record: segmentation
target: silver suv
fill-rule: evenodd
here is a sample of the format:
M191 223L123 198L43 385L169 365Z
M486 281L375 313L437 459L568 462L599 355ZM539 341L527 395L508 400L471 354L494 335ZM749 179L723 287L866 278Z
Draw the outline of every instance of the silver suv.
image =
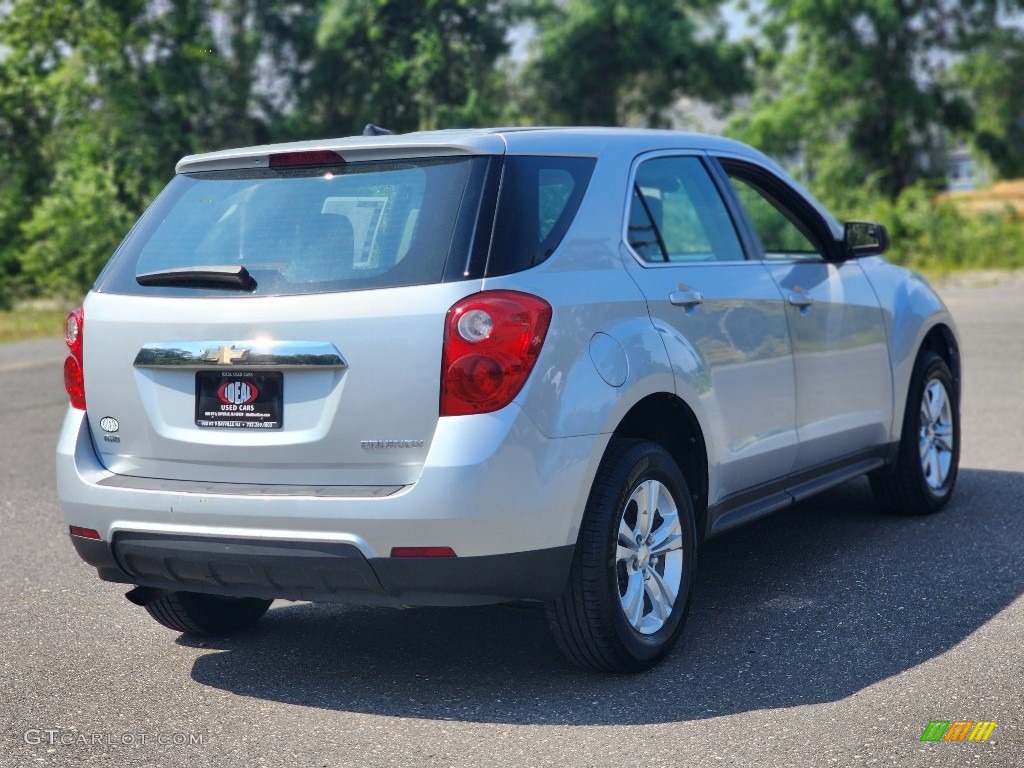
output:
M880 258L888 243L884 226L868 222L839 223L769 158L737 142L686 133L613 129L508 129L381 135L247 148L185 157L172 181L130 232L68 324L65 379L71 402L57 447L58 494L76 551L104 580L136 585L126 596L174 631L224 634L255 623L274 599L402 605L466 605L518 600L543 602L557 643L572 662L602 670L629 671L651 667L671 649L685 624L702 540L866 473L882 505L907 514L930 514L948 502L958 473L960 356L951 314L921 278Z

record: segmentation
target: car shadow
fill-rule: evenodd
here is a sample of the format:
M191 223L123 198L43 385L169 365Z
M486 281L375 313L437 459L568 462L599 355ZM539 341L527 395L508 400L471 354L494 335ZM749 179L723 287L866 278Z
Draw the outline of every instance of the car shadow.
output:
M331 710L431 719L518 724L642 724L700 719L753 710L835 701L945 653L1024 593L1024 523L1016 502L1024 493L1024 473L964 470L955 500L940 514L925 518L886 516L877 511L865 480L853 481L805 503L712 540L702 549L698 587L681 646L658 668L638 676L607 675L579 670L564 663L549 635L542 610L529 605L401 610L301 604L274 609L250 632L225 640L178 639L182 645L218 649L195 660L191 676L199 683L245 696Z

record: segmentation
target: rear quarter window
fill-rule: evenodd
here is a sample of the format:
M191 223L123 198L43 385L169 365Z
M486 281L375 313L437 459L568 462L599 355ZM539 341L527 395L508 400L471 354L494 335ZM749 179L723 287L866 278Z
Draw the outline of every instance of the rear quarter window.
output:
M596 162L595 158L544 156L509 156L504 165L489 258L486 272L487 276L498 276L525 270L546 260L559 245L575 217L587 188Z

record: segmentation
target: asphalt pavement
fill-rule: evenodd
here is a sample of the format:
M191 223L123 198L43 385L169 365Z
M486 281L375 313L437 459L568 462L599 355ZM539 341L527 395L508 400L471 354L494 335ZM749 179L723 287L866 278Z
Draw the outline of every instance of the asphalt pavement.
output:
M708 542L701 553L699 583L682 644L663 666L639 676L611 676L580 671L562 662L539 611L527 606L398 610L278 603L253 630L229 640L198 642L169 632L123 598L124 587L99 581L71 549L56 500L52 452L67 401L61 382L62 342L53 339L0 346L0 766L419 766L993 766L1024 767L1024 376L1024 284L948 286L942 291L960 326L966 363L962 468L955 500L940 514L919 520L878 513L865 480L859 480ZM934 720L997 721L989 742L921 742L921 732Z

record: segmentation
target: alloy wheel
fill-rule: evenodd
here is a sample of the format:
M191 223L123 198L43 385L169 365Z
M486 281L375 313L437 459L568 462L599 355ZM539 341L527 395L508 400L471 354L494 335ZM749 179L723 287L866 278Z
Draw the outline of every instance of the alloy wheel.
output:
M650 635L661 629L670 617L683 580L683 538L677 505L668 489L659 481L651 479L642 482L630 494L620 519L616 552L616 567L620 604L628 622L639 634Z

